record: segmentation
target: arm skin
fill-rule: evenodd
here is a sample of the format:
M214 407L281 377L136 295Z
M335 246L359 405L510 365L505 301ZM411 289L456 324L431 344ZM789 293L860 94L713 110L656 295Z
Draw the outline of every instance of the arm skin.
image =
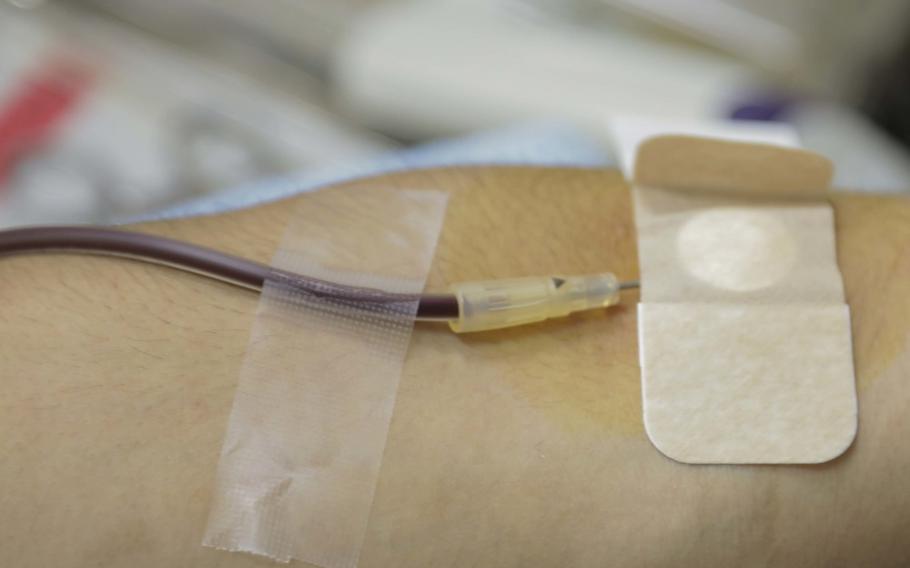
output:
M835 199L839 258L852 311L861 424L857 441L843 457L822 466L764 467L686 466L664 458L647 442L642 426L633 292L618 309L523 328L459 337L434 324L418 324L405 366L360 566L904 566L910 564L910 289L910 201L894 198L843 196ZM221 443L257 300L255 294L173 270L117 259L51 255L0 259L0 371L0 558L6 566L273 566L268 559L200 547ZM452 199L427 288L437 291L451 281L538 274L613 271L622 279L637 278L630 196L617 172L516 168L469 168L414 172L355 182L451 190ZM145 225L138 228L268 262L293 207L284 202L224 215Z

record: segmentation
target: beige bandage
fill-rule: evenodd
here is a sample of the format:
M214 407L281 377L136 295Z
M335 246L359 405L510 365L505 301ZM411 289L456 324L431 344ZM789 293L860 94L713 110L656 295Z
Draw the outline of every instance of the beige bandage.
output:
M809 152L759 144L676 136L650 139L639 146L633 186L642 286L639 313L639 341L645 426L650 439L664 455L685 463L815 463L833 459L846 449L855 437L857 415L849 316L836 259L833 211L824 198L831 178L831 164Z

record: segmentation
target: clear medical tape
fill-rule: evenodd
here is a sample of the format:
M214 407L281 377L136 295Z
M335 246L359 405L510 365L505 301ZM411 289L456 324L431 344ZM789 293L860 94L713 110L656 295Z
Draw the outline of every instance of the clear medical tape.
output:
M447 199L446 193L381 187L361 190L326 190L303 198L273 263L276 268L330 282L403 294L403 299L380 303L331 295L276 274L264 287L240 377L217 472L215 493L203 544L221 549L262 554L279 561L302 560L329 568L356 566L366 530L398 386L418 306L443 221Z

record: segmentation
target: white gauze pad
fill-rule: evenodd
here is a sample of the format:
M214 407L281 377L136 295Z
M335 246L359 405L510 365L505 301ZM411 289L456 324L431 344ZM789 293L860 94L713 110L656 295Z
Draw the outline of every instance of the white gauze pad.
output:
M809 153L775 146L677 136L647 140L649 126L637 123L630 138L622 139L622 123L617 131L626 151L638 154L632 178L642 287L639 308L639 342L645 428L652 443L666 456L685 463L817 463L832 459L848 448L856 433L857 411L849 316L836 259L833 210L824 197L832 172L824 159ZM699 133L740 141L752 139L747 125L702 126ZM769 134L772 142L786 142L791 137L785 128ZM762 124L758 140L767 140L769 126ZM664 133L685 134L687 130L670 127Z

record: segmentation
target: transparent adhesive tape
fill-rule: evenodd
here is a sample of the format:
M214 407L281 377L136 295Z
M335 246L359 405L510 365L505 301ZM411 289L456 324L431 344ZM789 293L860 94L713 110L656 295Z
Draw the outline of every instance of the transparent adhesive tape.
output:
M264 287L241 374L218 468L215 495L203 544L222 549L262 554L283 562L298 558L325 567L356 566L364 538L401 373L418 306L443 221L447 197L443 192L381 188L358 190L326 190L302 198L273 264L276 268L325 281L401 294L402 300L378 303L302 289L293 279L276 274Z

